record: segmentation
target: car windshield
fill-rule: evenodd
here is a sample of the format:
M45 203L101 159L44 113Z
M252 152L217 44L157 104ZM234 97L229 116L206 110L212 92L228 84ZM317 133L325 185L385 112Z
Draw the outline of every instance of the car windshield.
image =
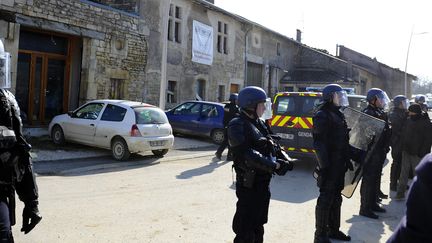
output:
M163 124L168 123L168 120L164 112L158 108L142 107L135 107L134 110L136 118L136 123L139 124Z

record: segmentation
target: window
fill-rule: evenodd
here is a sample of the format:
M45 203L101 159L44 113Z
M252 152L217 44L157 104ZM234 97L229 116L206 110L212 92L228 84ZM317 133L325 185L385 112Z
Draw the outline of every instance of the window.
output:
M163 111L157 108L140 107L136 107L134 108L136 119L136 123L139 124L163 124L168 123L168 119Z
M227 24L220 21L218 21L218 27L217 46L217 50L219 53L228 54L228 48L227 44L228 40L228 26Z
M320 98L314 97L305 97L301 100L303 100L302 114L305 114L309 116L312 116L316 107L320 102Z
M182 18L181 7L171 4L170 7L169 11L168 30L168 40L179 43L181 43L181 28Z
M197 97L195 97L199 100L205 100L205 80L197 80L196 87L196 93Z
M74 113L73 116L75 118L88 119L95 120L98 118L99 114L102 109L104 105L103 103L91 103L83 107Z
M199 115L200 111L201 104L196 103L192 103L188 102L189 103L185 103L175 108L173 113L176 115Z
M225 99L225 86L223 85L219 85L218 90L218 94L217 98L218 102L223 102Z
M106 121L111 121L118 122L123 121L124 118L127 110L124 108L114 105L108 104L102 115L101 120Z
M202 109L201 115L205 117L217 117L218 115L218 114L216 106L213 105L203 104Z
M168 81L167 94L167 103L176 103L176 86L177 82L175 81Z
M277 42L276 50L277 48L276 53L277 51L277 56L280 56L281 54L280 50L281 52L280 47L281 47L279 42Z
M124 93L123 86L124 80L118 79L111 79L111 85L109 94L109 98L112 99L123 99Z
M279 115L288 115L293 112L295 111L295 106L294 97L281 97L277 100L276 109L276 114Z

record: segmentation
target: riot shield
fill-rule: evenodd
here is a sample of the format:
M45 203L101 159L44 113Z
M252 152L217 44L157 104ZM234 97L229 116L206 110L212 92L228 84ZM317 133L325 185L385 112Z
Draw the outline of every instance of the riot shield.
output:
M350 136L349 142L351 146L366 153L362 164L358 164L351 161L350 162L353 166L353 170L348 170L345 174L345 186L341 193L344 197L350 198L353 194L361 178L363 166L369 159L385 127L385 122L362 112L348 107L346 107L343 111L348 127L350 129L349 138Z

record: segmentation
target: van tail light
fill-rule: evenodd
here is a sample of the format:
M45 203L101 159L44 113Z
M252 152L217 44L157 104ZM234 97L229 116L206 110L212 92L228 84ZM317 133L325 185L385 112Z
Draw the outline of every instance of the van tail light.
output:
M137 125L135 124L133 124L131 128L130 135L133 137L140 137L141 135L140 131L139 130Z

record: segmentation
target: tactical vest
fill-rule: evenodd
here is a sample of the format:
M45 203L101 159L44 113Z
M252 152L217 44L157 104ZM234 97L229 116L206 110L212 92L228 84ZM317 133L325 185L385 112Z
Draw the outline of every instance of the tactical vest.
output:
M17 161L18 159L16 155L14 154L13 149L17 141L15 133L12 129L12 115L11 106L9 100L8 100L4 90L0 88L0 185L7 185L12 183L16 179Z

